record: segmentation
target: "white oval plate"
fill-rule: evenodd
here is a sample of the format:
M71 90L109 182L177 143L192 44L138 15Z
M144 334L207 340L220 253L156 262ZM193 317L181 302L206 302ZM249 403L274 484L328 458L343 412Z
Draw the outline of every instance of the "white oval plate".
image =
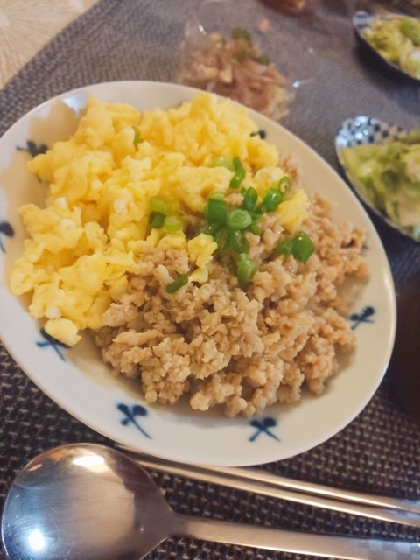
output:
M14 260L23 253L25 233L17 213L18 206L30 202L42 204L44 188L26 170L27 153L18 148L24 148L28 140L49 146L55 141L67 139L75 129L79 112L84 108L89 92L108 102L126 101L140 110L170 107L194 97L195 90L178 85L153 82L111 82L74 90L57 97L36 108L19 120L0 140L0 335L6 347L20 366L41 389L63 408L90 427L117 442L154 455L185 462L218 465L255 465L291 457L323 442L341 430L361 412L375 392L387 368L394 340L396 315L394 287L387 259L375 230L360 202L339 177L315 152L285 129L256 113L250 112L259 129L265 130L268 140L287 153L295 154L301 160L305 189L310 193L317 191L338 204L334 214L339 218L349 220L366 228L368 236L366 254L370 270L370 281L362 285L350 317L357 339L357 350L338 375L329 382L326 392L320 397L305 393L302 399L294 405L272 405L261 417L228 419L216 413L196 413L183 404L172 407L146 405L130 384L113 377L99 359L99 354L89 338L84 338L75 348L65 348L46 338L27 310L28 300L13 297L8 289L9 273Z

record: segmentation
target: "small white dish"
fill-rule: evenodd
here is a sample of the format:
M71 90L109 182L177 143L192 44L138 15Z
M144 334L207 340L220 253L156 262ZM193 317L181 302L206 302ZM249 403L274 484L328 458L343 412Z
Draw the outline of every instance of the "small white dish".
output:
M377 216L388 224L392 229L413 241L419 242L413 237L408 229L403 227L392 219L382 210L376 206L369 193L362 183L355 178L347 167L343 155L343 148L351 147L359 145L380 144L389 141L396 140L407 137L408 132L401 127L384 122L369 116L359 116L349 118L343 122L335 139L335 149L342 169L347 179L357 194L366 206Z
M24 116L0 140L0 221L3 225L0 234L0 336L9 352L31 379L57 403L85 424L117 442L154 455L184 462L217 465L255 465L291 457L314 447L336 434L357 416L373 396L386 370L394 342L396 317L394 287L387 258L373 226L361 204L332 168L309 147L279 125L251 111L251 116L259 128L265 131L267 139L285 152L297 156L301 163L305 188L310 193L319 192L336 203L335 217L347 219L365 228L367 232L366 256L370 272L370 280L361 286L349 318L356 334L357 348L351 359L344 363L340 374L331 380L325 393L321 397L305 394L296 405L273 405L260 417L227 419L216 413L196 413L182 404L172 407L146 405L139 394L127 383L112 376L99 358L99 353L88 336L71 349L60 346L40 331L39 325L28 313L26 300L12 296L8 287L10 269L15 259L22 255L25 233L17 213L18 207L24 203L42 201L42 186L26 170L27 154L20 149L27 147L28 141L49 146L55 141L67 139L75 129L80 111L84 108L89 92L108 102L120 101L130 103L138 109L167 108L192 99L197 91L178 85L153 82L111 82L78 89L53 98Z

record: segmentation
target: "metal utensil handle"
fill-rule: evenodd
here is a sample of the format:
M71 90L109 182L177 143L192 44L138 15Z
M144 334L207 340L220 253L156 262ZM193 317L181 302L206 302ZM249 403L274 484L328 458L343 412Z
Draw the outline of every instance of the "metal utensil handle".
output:
M391 497L365 493L322 485L300 480L289 479L282 476L258 469L231 467L213 467L205 466L206 470L210 470L216 472L262 482L295 491L322 496L329 499L342 500L375 507L396 509L420 515L420 502L398 499Z
M217 467L205 465L189 465L152 456L134 451L127 446L116 445L122 450L143 466L153 469L225 485L220 479L219 475L227 475L233 480L247 480L253 483L262 483L291 491L322 497L339 503L345 501L370 507L368 509L357 512L344 509L340 510L348 513L364 515L370 517L369 512L375 515L375 508L393 509L420 515L420 501L414 501L366 493L312 483L302 480L290 479L261 469L241 467ZM394 519L387 517L389 512L377 511L379 515L378 519L410 525L420 527L420 517L412 517L412 524L407 517L404 523L404 517L399 515ZM320 503L311 504L328 508L328 504ZM215 474L217 479L213 480L209 473ZM278 495L276 497L287 499L287 497ZM250 491L258 492L258 487ZM293 495L289 494L290 500ZM381 516L385 514L386 519Z
M178 536L191 537L213 542L238 545L269 550L275 550L321 557L331 557L339 559L358 560L405 560L409 558L413 560L420 560L420 544L416 543L353 538L317 535L277 529L271 529L257 526L212 520L181 515L174 515L174 534Z
M338 500L336 496L321 497L314 494L293 492L274 485L267 485L261 480L257 481L243 477L239 478L234 476L234 469L224 469L225 472L219 472L215 469L211 469L207 467L196 467L174 463L154 458L145 458L138 454L130 454L131 459L145 467L171 474L185 476L195 479L255 493L289 501L341 512L346 514L362 516L388 522L397 523L414 527L420 528L420 516L403 511L386 509L377 507L370 507L347 501Z

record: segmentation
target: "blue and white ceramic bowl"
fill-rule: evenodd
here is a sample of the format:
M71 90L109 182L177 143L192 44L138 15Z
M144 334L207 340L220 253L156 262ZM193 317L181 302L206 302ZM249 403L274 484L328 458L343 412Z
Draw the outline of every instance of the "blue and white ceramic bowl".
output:
M368 26L371 25L374 20L381 19L402 17L401 14L397 14L387 13L386 15L376 14L366 11L356 11L353 17L353 23L354 33L359 45L363 48L364 52L369 56L374 64L379 64L381 69L386 71L389 76L399 79L403 78L407 81L419 84L420 80L406 72L396 64L383 57L381 53L374 48L368 41L365 33Z
M410 235L395 222L390 219L388 215L374 205L370 196L364 187L356 178L352 176L346 166L342 153L343 148L364 144L379 144L394 139L396 140L407 136L408 132L401 127L389 124L368 116L359 116L350 118L343 122L335 139L335 149L342 169L347 179L357 194L370 210L377 216L387 223L390 227L400 234L414 240Z
M259 417L227 419L217 412L199 413L182 404L172 407L153 406L146 403L130 383L112 376L99 357L99 353L88 336L73 348L66 348L47 336L28 312L28 300L12 296L8 288L10 268L23 251L25 232L17 212L22 203L42 203L43 187L26 170L27 152L43 149L56 141L66 139L73 133L89 92L108 102L129 102L138 109L167 108L192 99L196 91L179 85L150 82L112 82L74 90L48 101L19 120L0 140L0 336L6 347L27 375L57 403L81 421L117 442L154 455L185 462L218 465L254 465L287 458L308 450L330 438L352 421L368 403L381 381L389 361L395 334L395 293L387 259L373 225L358 200L334 171L311 149L285 129L256 113L251 114L258 127L265 132L267 140L300 160L306 190L310 193L318 191L336 204L335 217L348 219L367 230L367 243L365 253L370 271L369 281L358 285L352 296L353 305L348 319L356 334L357 350L342 366L340 374L331 380L325 393L320 397L307 394L295 405L273 405Z

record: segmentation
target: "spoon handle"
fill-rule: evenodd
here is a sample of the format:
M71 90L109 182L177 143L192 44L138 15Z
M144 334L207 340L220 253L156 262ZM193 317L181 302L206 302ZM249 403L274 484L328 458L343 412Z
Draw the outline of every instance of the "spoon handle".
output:
M333 557L338 559L359 560L395 560L406 558L413 560L420 560L420 544L398 541L391 541L310 534L278 529L272 529L250 525L196 518L191 516L175 515L174 520L173 533L178 536L191 537L213 542L238 545L269 550L275 550L321 557Z

